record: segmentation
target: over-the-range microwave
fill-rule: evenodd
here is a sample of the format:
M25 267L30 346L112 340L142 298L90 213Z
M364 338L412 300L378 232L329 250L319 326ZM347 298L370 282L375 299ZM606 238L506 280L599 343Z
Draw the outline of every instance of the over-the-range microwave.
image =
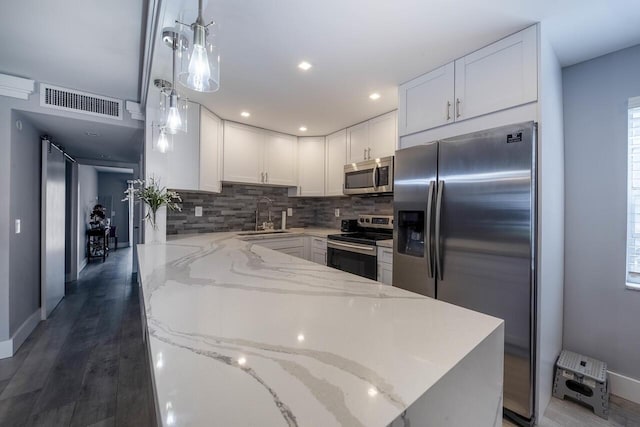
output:
M394 157L391 156L382 158L344 165L344 186L343 193L347 195L360 194L370 194L393 193L393 179Z

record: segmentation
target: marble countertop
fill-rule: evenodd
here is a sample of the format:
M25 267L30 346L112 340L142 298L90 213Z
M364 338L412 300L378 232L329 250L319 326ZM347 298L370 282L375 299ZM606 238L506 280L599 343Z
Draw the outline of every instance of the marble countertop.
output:
M160 425L353 426L386 426L451 370L456 364L502 324L501 320L278 252L237 238L237 232L185 236L163 243L139 245L140 276L153 379Z

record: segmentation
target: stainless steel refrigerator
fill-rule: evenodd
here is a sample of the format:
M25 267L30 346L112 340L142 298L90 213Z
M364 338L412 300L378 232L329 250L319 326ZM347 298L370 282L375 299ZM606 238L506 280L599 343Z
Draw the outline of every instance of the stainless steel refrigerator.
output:
M437 141L397 151L395 160L394 197L395 223L393 273L392 285L504 319L505 333L504 405L508 415L515 415L523 420L531 420L534 412L535 322L535 268L536 204L535 177L536 123L528 122Z

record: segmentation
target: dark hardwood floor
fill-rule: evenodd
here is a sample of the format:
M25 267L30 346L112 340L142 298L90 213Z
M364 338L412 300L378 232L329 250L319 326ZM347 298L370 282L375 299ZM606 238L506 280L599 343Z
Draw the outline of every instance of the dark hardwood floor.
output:
M0 360L0 426L150 426L155 424L150 377L142 335L137 286L131 278L132 249L121 249L112 252L105 263L94 261L84 269L79 280L67 284L67 294L48 320L41 322L13 358Z

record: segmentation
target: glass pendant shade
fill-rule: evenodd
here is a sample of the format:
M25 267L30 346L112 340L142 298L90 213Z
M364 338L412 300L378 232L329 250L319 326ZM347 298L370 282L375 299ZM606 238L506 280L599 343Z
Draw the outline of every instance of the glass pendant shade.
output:
M176 134L178 131L187 132L188 128L187 127L188 121L187 117L188 111L188 100L178 96L175 90L168 91L166 90L161 91L160 114L159 121L168 134Z
M206 27L195 23L192 25L193 33L193 41L189 53L181 63L181 71L178 77L179 82L186 87L199 92L214 92L218 90L220 81L220 61L217 43L217 28L215 22Z
M158 134L155 139L154 149L158 152L163 154L168 152L173 151L173 139L172 135L168 134L165 128L162 127L158 129Z

